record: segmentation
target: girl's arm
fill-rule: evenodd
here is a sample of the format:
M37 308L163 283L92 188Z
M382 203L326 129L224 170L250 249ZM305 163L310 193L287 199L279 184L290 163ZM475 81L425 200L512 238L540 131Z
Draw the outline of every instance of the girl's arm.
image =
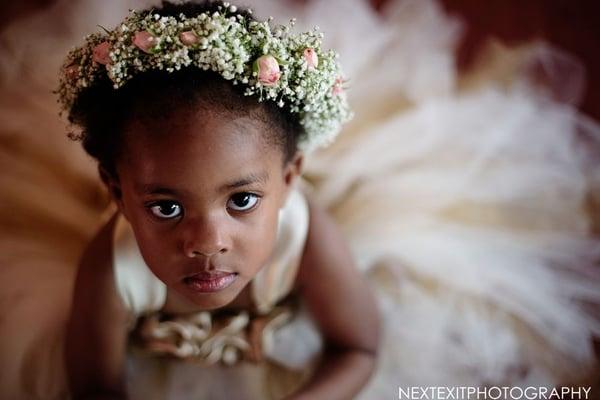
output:
M65 355L72 399L126 399L124 380L124 363L127 332L127 321L128 315L117 293L112 262L112 235L116 214L98 233L90 243L82 256L75 285L71 315L67 326Z
M289 398L295 400L305 399L318 400L352 399L367 382L374 369L379 338L379 317L375 299L362 275L354 266L350 253L332 219L323 210L310 203L310 221L307 241L297 280L300 291L309 309L319 326L325 341L325 349L322 361L309 382Z

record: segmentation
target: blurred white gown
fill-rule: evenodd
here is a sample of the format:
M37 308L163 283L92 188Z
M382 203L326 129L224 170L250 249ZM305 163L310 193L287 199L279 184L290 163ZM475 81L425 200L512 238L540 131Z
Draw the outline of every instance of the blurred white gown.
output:
M297 16L300 29L318 24L326 35L327 45L338 50L350 84L348 95L357 115L332 147L310 155L305 176L316 198L331 211L344 232L360 266L376 292L383 314L384 330L378 369L360 398L396 398L399 386L432 385L551 385L583 378L595 364L591 338L600 333L600 320L594 310L600 301L599 242L590 235L593 220L589 205L598 193L600 128L573 107L583 89L583 70L576 60L543 44L489 53L488 62L467 76L457 77L454 51L462 29L460 23L446 16L435 2L422 0L392 1L381 18L360 0L313 1L304 6L266 1L247 1L260 16L273 15L280 23ZM57 71L67 50L100 25L113 27L132 8L145 8L149 1L65 1L6 28L2 34L0 133L0 227L0 316L0 398L59 398L65 396L65 376L62 359L63 335L78 258L85 244L111 209L92 162L77 144L68 140L52 92L57 83Z

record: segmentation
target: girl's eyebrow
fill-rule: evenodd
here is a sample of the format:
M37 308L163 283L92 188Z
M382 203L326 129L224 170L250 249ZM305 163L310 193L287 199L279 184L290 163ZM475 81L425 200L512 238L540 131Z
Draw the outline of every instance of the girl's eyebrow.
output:
M258 173L252 173L245 176L232 182L226 184L221 187L220 191L226 191L248 185L255 183L260 183L264 184L268 182L269 178L269 175L267 171L265 171Z

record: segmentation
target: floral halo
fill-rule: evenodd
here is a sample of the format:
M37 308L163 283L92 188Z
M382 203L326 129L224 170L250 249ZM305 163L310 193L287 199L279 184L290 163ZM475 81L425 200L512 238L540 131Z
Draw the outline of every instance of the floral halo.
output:
M235 85L244 85L246 96L257 95L258 101L269 100L297 115L305 133L299 144L304 151L327 144L334 139L343 124L352 117L343 87L342 73L335 52L321 50L322 35L316 27L313 31L297 34L290 33L294 20L287 26L270 26L270 20L260 22L236 13L236 7L224 2L215 13L204 12L191 19L182 14L177 17L159 15L151 11L143 14L132 10L129 16L113 30L88 35L83 46L71 50L62 68L58 94L62 109L70 110L79 94L106 73L116 89L120 88L137 73L156 69L172 72L188 66L215 71Z

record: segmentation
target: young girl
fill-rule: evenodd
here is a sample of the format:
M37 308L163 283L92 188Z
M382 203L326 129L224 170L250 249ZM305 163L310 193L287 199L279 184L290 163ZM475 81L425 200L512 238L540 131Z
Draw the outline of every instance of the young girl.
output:
M210 2L200 5L163 3L161 8L133 13L112 31L89 36L85 45L69 53L58 94L72 121L81 127L84 150L98 160L99 172L119 210L91 241L81 260L74 291L73 307L67 330L66 361L73 398L127 398L126 354L128 333L142 315L148 318L138 329L139 347L156 353L196 360L200 365L246 363L290 362L276 347L292 353L305 352L297 337L278 343L277 331L291 318L285 301L297 293L320 329L324 347L314 371L301 383L288 384L283 393L290 399L350 399L358 393L374 369L378 338L378 318L373 296L355 267L336 227L323 210L305 198L296 184L304 159L299 144L304 148L328 141L349 114L334 53L321 50L319 33L291 34L286 27L270 27L228 3ZM269 398L275 390L230 378L217 382L218 398ZM199 386L199 398L217 398L208 384ZM307 369L310 354L300 354L305 360L295 368Z

